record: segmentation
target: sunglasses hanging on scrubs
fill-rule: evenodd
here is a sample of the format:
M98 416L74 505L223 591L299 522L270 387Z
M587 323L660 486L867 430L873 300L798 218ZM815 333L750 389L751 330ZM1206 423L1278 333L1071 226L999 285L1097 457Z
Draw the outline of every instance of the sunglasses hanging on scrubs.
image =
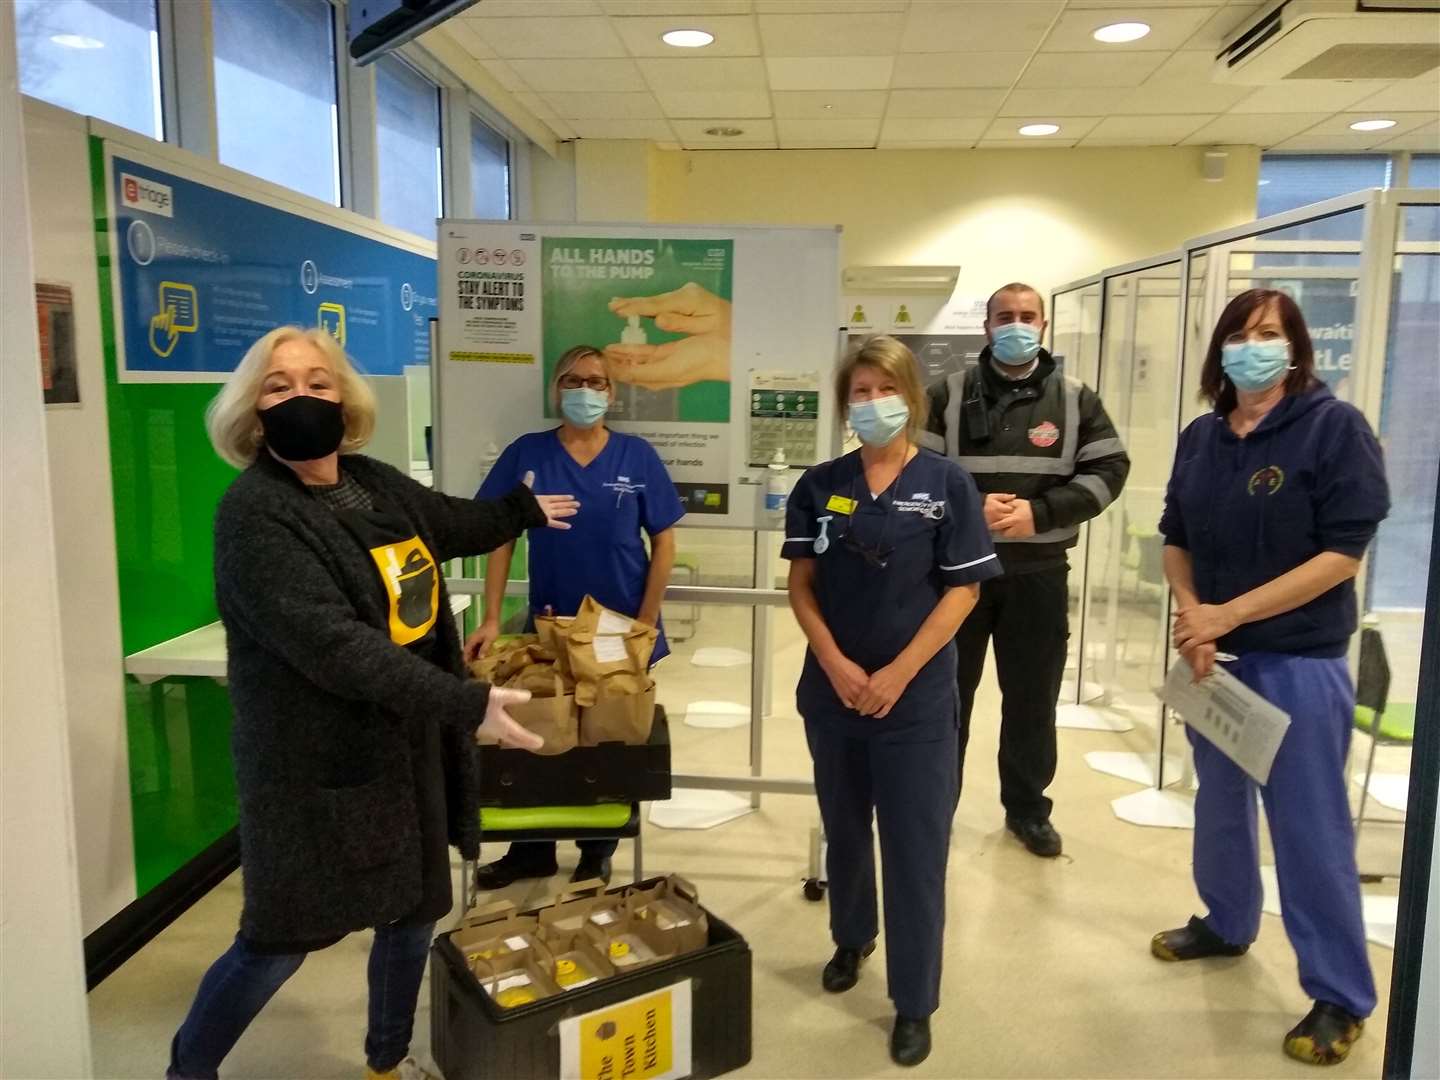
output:
M862 471L852 482L850 493L851 502L856 504L856 511L851 516L850 526L841 540L847 550L857 555L872 569L883 570L887 568L889 559L894 550L889 544L890 529L894 514L879 508L858 505L858 482L863 475ZM884 518L877 544L867 544L857 534L856 530L861 517L875 517L877 512ZM899 481L898 475L887 494L892 500Z

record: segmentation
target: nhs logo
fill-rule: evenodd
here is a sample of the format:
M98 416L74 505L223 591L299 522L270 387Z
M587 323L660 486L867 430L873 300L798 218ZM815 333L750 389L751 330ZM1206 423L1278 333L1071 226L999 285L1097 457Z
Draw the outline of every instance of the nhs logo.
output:
M173 217L173 193L171 187L131 175L122 173L121 178L122 203L125 207L165 217Z

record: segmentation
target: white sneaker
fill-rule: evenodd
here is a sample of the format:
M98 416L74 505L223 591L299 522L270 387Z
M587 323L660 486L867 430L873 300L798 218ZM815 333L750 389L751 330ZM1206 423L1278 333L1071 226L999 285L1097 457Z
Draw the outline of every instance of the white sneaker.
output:
M413 1056L404 1059L393 1069L383 1073L377 1073L370 1069L366 1071L367 1080L444 1080L438 1068L431 1063L422 1066Z

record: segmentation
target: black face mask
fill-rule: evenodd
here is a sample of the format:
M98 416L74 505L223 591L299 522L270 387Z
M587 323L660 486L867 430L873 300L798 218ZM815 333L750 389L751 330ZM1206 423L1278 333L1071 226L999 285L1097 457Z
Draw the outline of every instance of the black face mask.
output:
M295 395L258 413L267 447L277 456L286 461L309 461L329 456L339 448L345 433L344 409L340 403L313 396Z

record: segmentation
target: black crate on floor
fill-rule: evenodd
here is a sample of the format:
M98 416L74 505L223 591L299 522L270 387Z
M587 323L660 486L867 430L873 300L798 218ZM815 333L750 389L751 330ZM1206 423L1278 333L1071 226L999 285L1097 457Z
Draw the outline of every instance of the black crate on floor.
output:
M447 935L438 937L431 949L431 1053L447 1080L554 1080L560 1073L559 1022L691 980L692 986L692 1080L707 1080L747 1065L752 1053L751 1001L751 952L746 941L731 927L708 912L708 942L704 949L513 1010L498 1007L475 979ZM660 878L642 883L648 887Z
M643 745L608 743L593 747L577 747L562 754L550 756L496 746L480 747L481 806L512 808L662 801L671 798L671 751L667 718L663 707L657 706L649 742Z

